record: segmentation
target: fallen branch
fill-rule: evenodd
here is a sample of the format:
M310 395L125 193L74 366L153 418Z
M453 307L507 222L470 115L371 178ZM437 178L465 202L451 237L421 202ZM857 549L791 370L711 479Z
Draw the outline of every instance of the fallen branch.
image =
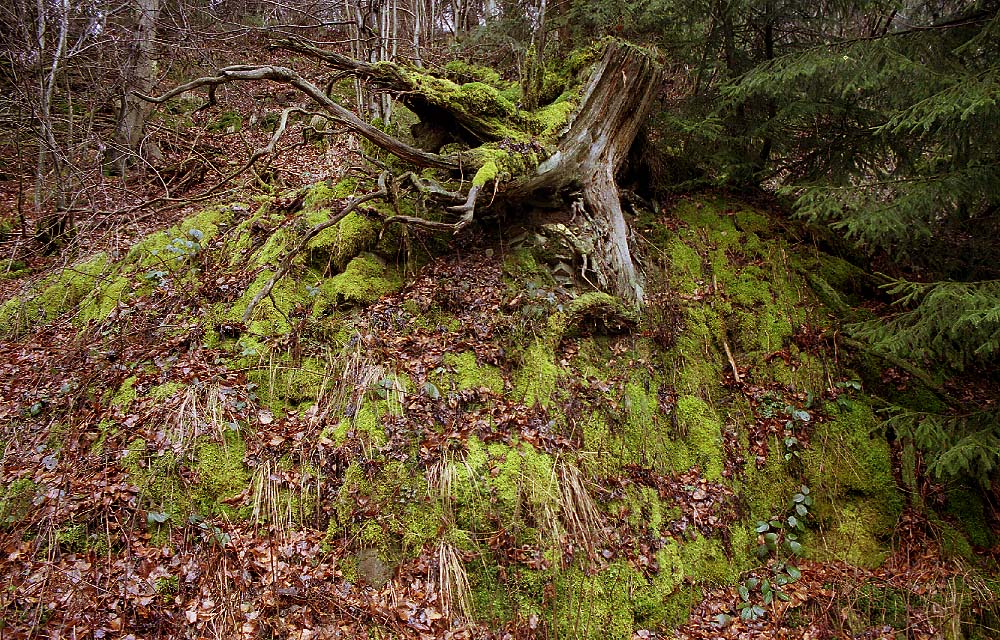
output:
M400 158L418 166L457 170L460 165L456 159L424 151L411 146L365 122L355 114L330 98L322 90L289 68L269 65L258 66L248 65L236 65L219 69L216 75L198 78L185 83L158 97L150 96L135 92L140 99L157 104L161 104L174 97L201 87L209 87L210 97L214 95L214 88L222 84L233 81L255 81L266 80L291 85L305 94L331 114L333 118L377 145Z
M265 297L270 295L274 286L289 270L295 257L303 251L314 237L326 229L336 224L364 203L379 198L385 198L389 194L385 183L387 175L384 171L379 179L379 190L354 198L339 212L329 219L312 227L303 237L298 244L286 253L276 271L264 286L255 296L248 305L242 316L242 321L245 325L249 320L257 304Z

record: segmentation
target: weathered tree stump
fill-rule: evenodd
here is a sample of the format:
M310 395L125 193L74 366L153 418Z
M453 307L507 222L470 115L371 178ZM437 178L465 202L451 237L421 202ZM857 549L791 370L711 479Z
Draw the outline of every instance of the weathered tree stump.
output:
M462 217L453 225L424 221L408 216L393 216L389 221L458 230L472 219L479 194L492 183L492 203L571 209L573 216L569 226L586 252L582 257L596 280L595 285L639 307L643 301L643 282L629 243L630 228L622 212L616 177L649 110L662 76L660 68L647 50L613 39L603 43L603 55L586 80L567 90L562 101L531 111L521 109L490 86L476 82L460 85L420 70L385 62L371 64L322 49L306 41L283 39L272 46L314 56L338 71L360 77L372 87L395 95L421 118L418 138L424 141L423 149L409 145L370 125L330 98L326 92L285 67L241 65L220 69L217 75L191 81L158 98L139 96L157 103L192 89L207 85L211 104L217 85L232 81L266 80L288 84L303 92L323 108L330 118L362 135L377 146L418 167L425 167L473 178L465 196L411 175L412 186L448 205L448 210ZM456 140L469 147L445 157L438 153L445 140Z

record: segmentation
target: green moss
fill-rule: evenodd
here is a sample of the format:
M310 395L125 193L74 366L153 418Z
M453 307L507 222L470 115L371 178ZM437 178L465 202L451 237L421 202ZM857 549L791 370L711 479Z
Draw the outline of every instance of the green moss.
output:
M560 369L555 361L554 349L542 340L537 340L522 354L521 365L515 376L515 387L518 398L528 405L539 404L543 406L547 406L556 387L556 383L560 373Z
M392 562L404 556L414 556L426 545L436 540L445 523L441 503L430 496L425 475L404 462L393 460L376 465L368 473L356 462L351 464L346 471L337 502L336 517L332 519L327 531L327 539L343 537L359 549L374 549L383 561ZM371 517L360 521L352 516L359 497L379 506L378 512Z
M293 279L286 277L279 280L271 290L271 295L263 297L255 307L248 323L249 333L263 337L287 333L290 328L287 314L294 308L296 301L309 300L308 292L301 291ZM254 280L240 297L230 305L222 305L214 310L213 315L220 321L240 322L245 311L250 302L270 280L272 273L262 272Z
M740 209L735 216L735 223L739 230L745 234L752 233L757 235L766 234L771 231L772 223L770 219L763 213L749 209Z
M0 305L0 334L18 334L38 323L51 321L72 309L89 293L94 289L109 268L109 261L105 253L101 253L88 260L66 268L56 274L43 279L35 285L25 294L11 299Z
M190 258L202 250L212 238L218 234L221 228L228 226L235 213L233 207L208 207L164 231L152 234L136 244L130 249L124 261L134 273L140 273L148 269L161 269L176 270L189 265ZM194 242L196 246L179 246L177 241ZM169 249L172 243L176 246L176 250Z
M458 94L453 96L453 102L461 105L469 113L477 113L487 117L510 117L517 111L513 103L502 96L497 89L481 82L472 82L460 85Z
M344 271L352 259L374 246L378 239L379 225L373 221L358 214L352 212L330 228L324 230L311 239L308 246L310 264L323 273ZM310 225L321 223L327 219L330 213L325 210L321 210L308 217Z
M500 74L491 68L479 66L460 60L454 60L449 62L444 66L444 70L449 78L457 83L476 82L483 83L498 89L504 89L509 84L502 81Z
M342 418L336 426L323 434L329 437L339 446L354 438L362 437L368 445L380 447L386 443L387 437L381 421L381 414L365 403L355 414L353 418Z
M544 139L554 137L568 125L571 116L579 106L579 95L575 92L565 92L556 101L537 110L533 114L541 126L540 136Z
M669 260L671 276L671 283L678 291L689 295L694 294L697 289L705 285L697 283L702 278L703 270L702 265L703 261L701 255L686 243L679 239L674 239L668 245L666 249Z
M56 531L56 541L62 550L70 552L80 553L85 551L88 545L88 537L86 524L73 524L62 527Z
M236 111L228 110L222 112L216 119L207 125L207 130L216 133L234 133L240 131L243 125L243 117Z
M172 525L184 524L190 514L203 516L223 514L229 517L239 517L247 515L219 502L239 494L249 486L249 476L243 464L245 445L237 433L227 432L224 443L214 442L204 437L196 443L190 469L193 473L194 482L183 480L181 475L186 475L185 464L171 451L151 451L144 440L138 439L131 442L121 463L133 484L139 488L142 503L149 511L164 514Z
M888 552L887 541L905 504L895 482L889 447L868 403L861 398L853 402L851 409L843 411L832 420L818 424L811 438L811 447L801 454L806 475L816 498L815 514L825 543L814 545L824 549L824 553L866 566L876 566Z
M487 365L478 365L474 351L469 351L459 354L446 354L442 360L445 365L454 369L453 381L458 389L472 389L485 387L498 394L503 392L504 386L504 380L502 374L498 368Z
M159 455L154 451L150 451L144 439L136 439L130 443L120 464L128 473L129 481L139 489L139 496L142 506L153 512L163 514L175 525L183 524L186 518L191 512L192 503L188 492L184 490L179 474L179 464L174 453L166 451Z
M699 536L695 539L686 542L680 546L680 554L685 574L690 579L706 586L716 586L736 582L740 576L741 566L730 557L720 540L703 536Z
M372 254L363 254L352 259L342 273L326 280L319 287L320 296L316 304L315 313L320 314L328 307L340 307L361 306L371 304L379 298L399 289L402 284L401 276Z
M840 497L826 512L825 523L818 538L812 535L804 544L807 554L814 559L843 561L864 568L877 568L891 552L887 541L891 530L886 530L886 518L879 505L870 501Z
M676 348L679 358L675 365L676 379L675 386L678 392L701 397L709 397L722 378L722 360L716 346L724 334L721 320L713 308L708 305L692 305L684 308L683 323L684 329L676 339Z
M947 500L946 513L952 517L959 527L966 535L970 543L981 548L992 548L996 542L996 538L988 522L986 506L979 492L967 487L955 487L947 493Z
M174 575L169 576L161 576L156 579L154 587L157 593L164 596L171 596L178 593L179 585L179 577Z
M473 178L472 183L473 187L482 187L487 183L496 180L499 170L495 161L493 160L487 160L477 171Z
M871 281L871 274L857 267L844 259L826 254L820 254L816 259L818 266L816 273L832 287L837 290L850 293L857 292Z
M271 407L277 410L302 404L315 402L328 376L326 369L326 362L318 358L302 358L296 363L289 352L272 351L264 357L255 357L247 359L253 363L247 375L248 380L258 385L259 394Z
M12 482L0 491L0 528L22 521L32 510L34 500L38 491L38 487L30 478L20 478Z
M560 337L569 337L592 332L603 334L624 332L638 325L639 317L636 310L623 304L620 299L602 292L587 292L575 298L566 306L562 328L559 332Z
M714 410L702 400L692 396L686 395L678 398L677 405L677 420L686 433L685 441L691 449L693 458L701 469L703 475L709 482L716 482L722 479L723 461L722 425Z
M782 451L776 439L768 444L772 454L767 457L763 468L758 470L754 461L747 461L741 479L736 482L735 489L747 505L748 528L755 521L766 521L773 516L783 513L790 497L797 491L801 483L786 469L782 456L777 452Z
M128 299L132 286L130 278L125 275L118 275L114 279L95 288L81 300L77 322L80 326L92 321L99 321L105 318L122 302Z
M655 629L674 627L686 618L693 600L679 601L674 598L685 577L684 565L677 543L669 543L655 554L660 571L648 578L624 562L614 562L594 573L575 568L565 569L552 577L554 600L543 612L558 637L615 639L628 640L638 628Z
M112 405L126 409L135 399L137 394L134 386L137 380L137 376L130 376L124 380L112 397L110 401Z
M169 382L153 387L147 393L148 396L157 400L164 400L169 399L186 389L186 385L179 382Z
M246 447L243 441L236 432L227 432L224 444L203 440L196 448L196 461L194 466L198 479L193 488L193 500L200 513L225 513L231 517L237 515L236 511L221 502L240 494L249 486L250 478L243 462Z
M608 507L614 512L625 513L630 527L637 531L648 531L654 534L659 534L670 519L680 515L680 510L661 500L656 489L651 487L629 486L625 488L621 498L611 503Z

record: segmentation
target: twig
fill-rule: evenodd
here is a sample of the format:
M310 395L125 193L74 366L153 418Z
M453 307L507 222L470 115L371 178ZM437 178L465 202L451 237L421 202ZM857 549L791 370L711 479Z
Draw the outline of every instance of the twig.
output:
M734 359L727 341L723 338L723 345L725 353L730 364L733 372L735 381L739 384L743 382L737 366Z

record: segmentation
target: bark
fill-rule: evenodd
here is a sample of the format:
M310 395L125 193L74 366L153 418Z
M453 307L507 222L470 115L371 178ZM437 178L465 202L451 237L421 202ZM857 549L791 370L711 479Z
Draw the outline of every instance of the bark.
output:
M623 215L615 177L627 155L649 110L662 77L661 69L646 52L628 45L618 43L609 46L602 62L592 75L585 92L581 107L566 134L560 139L556 152L538 167L536 174L516 181L503 191L537 200L541 196L556 197L580 191L583 217L577 224L580 232L590 236L594 246L598 285L636 304L643 302L643 285L641 275L634 265L629 244L629 227Z
M156 28L160 11L160 0L137 0L135 9L137 18L131 66L128 72L127 89L122 101L122 106L113 146L109 148L105 158L105 170L111 175L123 175L131 159L140 158L150 161L160 160L162 155L157 145L146 137L145 124L151 109L151 105L131 92L149 93L155 83L155 46Z

